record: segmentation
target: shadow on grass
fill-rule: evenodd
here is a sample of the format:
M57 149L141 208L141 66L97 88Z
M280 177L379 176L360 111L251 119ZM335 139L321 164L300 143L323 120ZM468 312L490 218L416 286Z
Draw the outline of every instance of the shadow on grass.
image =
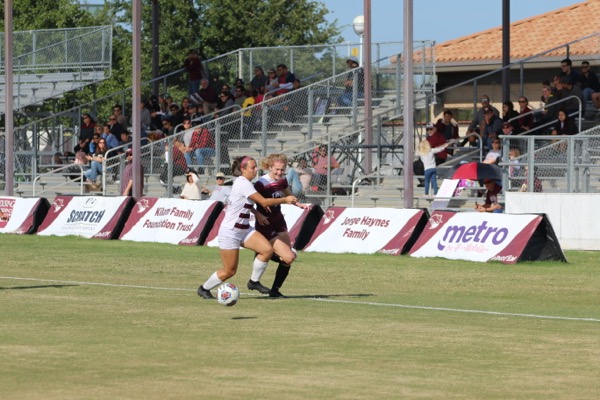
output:
M0 287L0 290L23 290L36 289L55 288L59 288L75 286L79 286L80 285L68 284L64 284L62 285L56 284L52 285L43 285L27 286L5 287Z
M238 317L233 317L230 319L235 320L243 320L254 319L258 319L258 317L252 316L246 316L244 317L240 316Z
M292 296L285 295L279 298L272 298L267 296L263 297L256 297L253 299L262 300L268 300L291 299L324 299L342 297L355 297L353 298L371 297L375 294L313 294L311 295L290 295Z

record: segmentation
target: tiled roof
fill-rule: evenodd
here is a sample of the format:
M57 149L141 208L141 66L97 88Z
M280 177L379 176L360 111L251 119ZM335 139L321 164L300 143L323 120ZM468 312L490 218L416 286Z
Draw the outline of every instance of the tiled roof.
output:
M512 23L511 28L511 45L510 52L512 61L529 57L558 46L600 31L600 0L589 0ZM497 27L436 45L435 50L436 63L466 63L492 61L496 62L502 59L502 27ZM599 55L598 47L596 38L596 46L584 45L579 46L575 45L570 48L570 56L583 55ZM559 53L564 55L564 48Z

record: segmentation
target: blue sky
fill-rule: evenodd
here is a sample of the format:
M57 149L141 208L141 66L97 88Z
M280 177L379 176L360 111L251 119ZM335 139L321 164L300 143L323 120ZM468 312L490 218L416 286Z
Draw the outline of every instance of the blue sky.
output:
M413 0L414 32L414 40L434 40L438 43L502 25L502 0ZM371 0L372 28L372 42L381 42L402 41L403 0ZM364 0L321 0L331 12L327 19L331 21L337 19L339 27L346 26L342 30L342 35L347 42L358 43L358 38L351 25L354 18L359 15L363 15ZM511 5L511 22L534 16L580 2L563 0L532 0L516 1L512 0Z

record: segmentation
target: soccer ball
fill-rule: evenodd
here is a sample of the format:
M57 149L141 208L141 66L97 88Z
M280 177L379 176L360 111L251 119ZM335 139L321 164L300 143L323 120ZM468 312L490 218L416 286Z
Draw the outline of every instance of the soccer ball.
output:
M218 287L217 292L217 300L219 304L230 307L236 304L238 300L239 296L239 290L235 284L229 283L224 283Z

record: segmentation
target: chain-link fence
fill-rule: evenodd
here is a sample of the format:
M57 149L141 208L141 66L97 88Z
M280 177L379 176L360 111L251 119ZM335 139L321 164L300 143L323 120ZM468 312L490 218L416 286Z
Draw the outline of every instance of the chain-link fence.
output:
M86 28L19 32L15 32L13 45L14 49L13 69L14 79L14 109L19 109L34 103L58 96L65 92L109 78L111 74L112 44L112 26L107 26ZM3 113L5 99L0 99L0 109ZM4 62L2 62L2 75L4 75ZM5 56L3 48L1 55Z
M600 191L600 127L595 127L582 134L568 136L564 135L541 135L507 136L502 137L503 153L501 165L504 173L504 186L509 191L550 192L573 193L592 193Z

